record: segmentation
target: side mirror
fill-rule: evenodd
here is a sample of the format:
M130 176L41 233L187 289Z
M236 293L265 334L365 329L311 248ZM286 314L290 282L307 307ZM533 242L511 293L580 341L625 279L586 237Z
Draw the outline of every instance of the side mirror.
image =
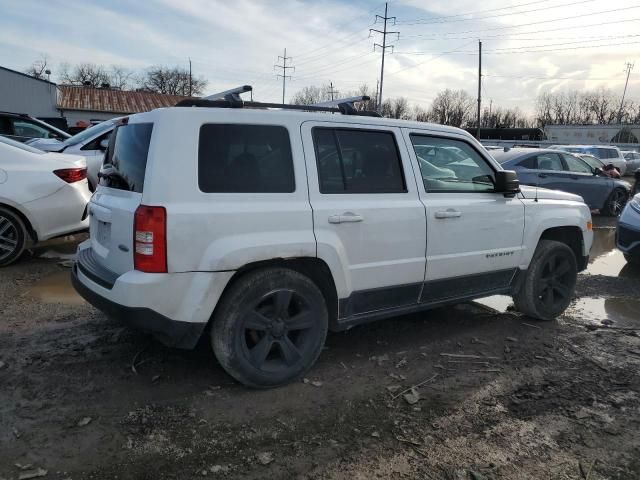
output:
M518 178L516 172L511 170L505 171L497 171L495 174L495 187L494 191L498 193L502 193L506 196L514 196L520 192L520 187Z
M601 175L603 172L601 168L599 167L595 167L593 170L593 175L596 176Z
M99 149L105 151L108 147L109 143L109 139L104 139L100 141L99 145Z

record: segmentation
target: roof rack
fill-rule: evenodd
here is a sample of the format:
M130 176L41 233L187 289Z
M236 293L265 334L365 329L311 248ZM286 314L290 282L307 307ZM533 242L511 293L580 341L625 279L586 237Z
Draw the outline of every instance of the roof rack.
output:
M278 103L255 102L251 101L247 102L240 98L240 94L252 90L252 86L246 85L201 98L187 98L176 103L176 107L231 108L259 108L263 109L274 108L290 110L295 110L315 112L321 112L340 113L346 115L366 116L377 117L381 116L378 112L370 111L358 111L353 104L354 101L366 101L370 97L363 96L333 101L330 105L297 105Z
M313 106L332 107L336 107L343 103L350 103L352 104L358 102L362 102L369 101L371 97L364 95L360 96L357 96L344 98L321 102L313 104Z
M241 100L239 94L252 91L252 87L249 85L243 85L238 87L221 92L216 93L202 98L202 99L207 100L220 100L224 99L228 96L233 96L237 100Z

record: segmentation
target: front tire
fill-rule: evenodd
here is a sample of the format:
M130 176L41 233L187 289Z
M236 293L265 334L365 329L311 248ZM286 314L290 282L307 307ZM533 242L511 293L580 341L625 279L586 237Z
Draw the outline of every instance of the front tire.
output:
M328 328L328 313L325 299L318 287L307 277L295 271L283 268L269 268L247 273L236 281L225 294L214 315L211 339L215 356L227 373L246 386L257 388L269 388L289 383L300 377L315 363L323 348Z
M625 253L624 256L624 257L627 262L628 263L635 266L640 266L640 256L633 256L629 254Z
M626 204L628 199L628 195L626 191L620 188L615 188L611 193L603 209L603 213L608 216L616 217L620 215Z
M14 213L6 208L0 207L0 267L8 266L19 258L23 252L27 243L28 235L24 222Z
M557 241L547 240L541 240L536 249L525 278L518 291L513 298L517 310L530 317L541 320L552 320L562 313L568 306L573 298L577 277L577 262L573 251L565 244Z

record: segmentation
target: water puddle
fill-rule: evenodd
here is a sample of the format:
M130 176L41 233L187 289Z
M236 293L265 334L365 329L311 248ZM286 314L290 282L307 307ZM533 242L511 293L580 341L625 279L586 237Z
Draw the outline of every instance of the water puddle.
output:
M492 296L486 297L475 300L473 302L482 305L496 311L500 313L505 313L509 306L513 305L513 301L510 296L502 295L494 295Z
M80 305L86 303L76 292L71 285L70 270L63 270L47 276L34 283L27 291L25 295L36 299L44 303L58 303L72 305Z
M566 310L565 314L575 319L579 319L583 322L600 325L610 325L614 327L636 327L640 328L640 299L618 298L588 297L584 297L579 299L575 302Z

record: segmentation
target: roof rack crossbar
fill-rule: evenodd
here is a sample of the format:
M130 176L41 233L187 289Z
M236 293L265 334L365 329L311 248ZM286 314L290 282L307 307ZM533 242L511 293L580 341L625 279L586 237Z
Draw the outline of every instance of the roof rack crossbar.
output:
M348 103L352 104L358 102L362 102L369 101L371 97L364 95L360 96L357 96L338 99L327 101L316 103L312 105L314 106L333 107L337 107L341 104Z
M379 116L378 112L364 111L357 111L351 103L342 103L337 106L338 108L333 107L309 105L301 105L274 103L258 102L246 102L241 99L237 99L230 95L228 95L223 99L210 100L206 99L194 99L190 98L182 100L175 105L177 107L194 107L217 108L273 108L314 112L320 112L341 113L347 115L372 116Z

